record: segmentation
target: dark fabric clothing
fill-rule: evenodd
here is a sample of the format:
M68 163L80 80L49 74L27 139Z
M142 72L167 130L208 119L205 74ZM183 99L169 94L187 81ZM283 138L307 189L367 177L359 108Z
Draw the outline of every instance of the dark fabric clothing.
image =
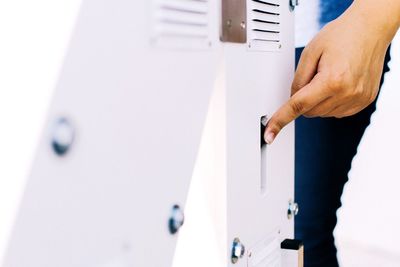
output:
M350 0L320 0L320 15L319 20L321 28L322 27L326 24L340 16L352 3L354 1Z
M341 205L341 197L344 186L348 179L348 173L351 167L352 159L356 155L358 146L366 128L370 123L370 118L376 108L376 101L359 113L353 116L341 119L331 118L309 118L301 117L295 121L295 136L296 140L295 151L295 198L299 206L299 211L295 221L295 228L296 238L304 241L305 255L305 267L337 267L336 248L334 242L333 231L337 222L336 212ZM388 63L391 59L388 51L385 60L384 71L381 82L382 86L385 73L389 71ZM296 64L303 49L303 47L296 50Z

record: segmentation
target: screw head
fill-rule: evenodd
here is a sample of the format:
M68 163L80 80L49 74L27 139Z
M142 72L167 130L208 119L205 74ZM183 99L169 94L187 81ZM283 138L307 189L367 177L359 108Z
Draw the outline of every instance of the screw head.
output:
M234 264L238 262L240 258L241 259L244 256L245 252L245 247L241 242L239 238L235 238L232 245L231 262Z
M299 208L298 204L292 201L289 201L289 205L287 213L288 219L290 219L297 215L299 210Z
M55 123L51 142L53 150L58 156L62 156L66 154L70 149L73 143L75 135L74 130L71 123L65 118L59 118Z
M243 30L244 29L246 28L246 24L243 20L240 24L240 26Z
M174 205L171 211L171 215L168 221L168 227L171 234L176 234L183 225L184 223L184 213L182 209L181 209L179 205Z
M299 0L289 0L289 7L290 11L294 11L297 5L298 6L299 4Z

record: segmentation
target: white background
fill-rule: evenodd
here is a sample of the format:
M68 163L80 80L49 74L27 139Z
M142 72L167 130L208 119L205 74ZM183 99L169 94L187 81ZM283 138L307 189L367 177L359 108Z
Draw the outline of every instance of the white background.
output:
M339 218L339 224L336 230L343 266L380 266L389 267L400 266L400 247L398 242L400 238L400 213L398 208L400 204L400 111L399 101L400 97L400 34L398 33L392 48L391 72L386 75L386 79L378 105L378 111L373 115L371 125L367 130L364 136L357 155L353 162L349 183L346 185L343 197L343 208L338 212Z
M38 139L45 119L46 113L62 62L79 8L81 0L70 0L66 1L58 0L0 0L0 259L3 253L17 207L30 166Z
M0 0L0 263L26 179L29 172L35 149L46 116L46 112L76 18L81 0L64 1L60 0ZM356 158L343 197L344 205L339 214L339 225L336 232L340 253L340 258L343 266L400 266L400 247L397 242L400 238L400 173L399 169L400 133L400 104L398 106L400 77L400 40L396 40L392 48L393 59L391 65L392 71L388 76L378 106L378 111L373 115L372 123L365 135Z

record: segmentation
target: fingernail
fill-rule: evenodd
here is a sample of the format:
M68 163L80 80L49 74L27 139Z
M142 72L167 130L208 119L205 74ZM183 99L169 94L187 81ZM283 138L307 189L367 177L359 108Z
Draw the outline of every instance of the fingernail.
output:
M271 132L267 132L264 138L265 138L266 143L268 144L272 144L275 138L275 134Z

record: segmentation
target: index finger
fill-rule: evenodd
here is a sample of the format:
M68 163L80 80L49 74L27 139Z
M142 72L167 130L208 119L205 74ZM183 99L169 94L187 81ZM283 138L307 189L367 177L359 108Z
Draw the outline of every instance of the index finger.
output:
M282 129L288 124L297 118L310 110L329 97L331 96L326 89L321 78L319 74L317 74L312 81L294 94L284 105L279 108L271 118L268 123L264 136L265 141L269 144L271 144Z

